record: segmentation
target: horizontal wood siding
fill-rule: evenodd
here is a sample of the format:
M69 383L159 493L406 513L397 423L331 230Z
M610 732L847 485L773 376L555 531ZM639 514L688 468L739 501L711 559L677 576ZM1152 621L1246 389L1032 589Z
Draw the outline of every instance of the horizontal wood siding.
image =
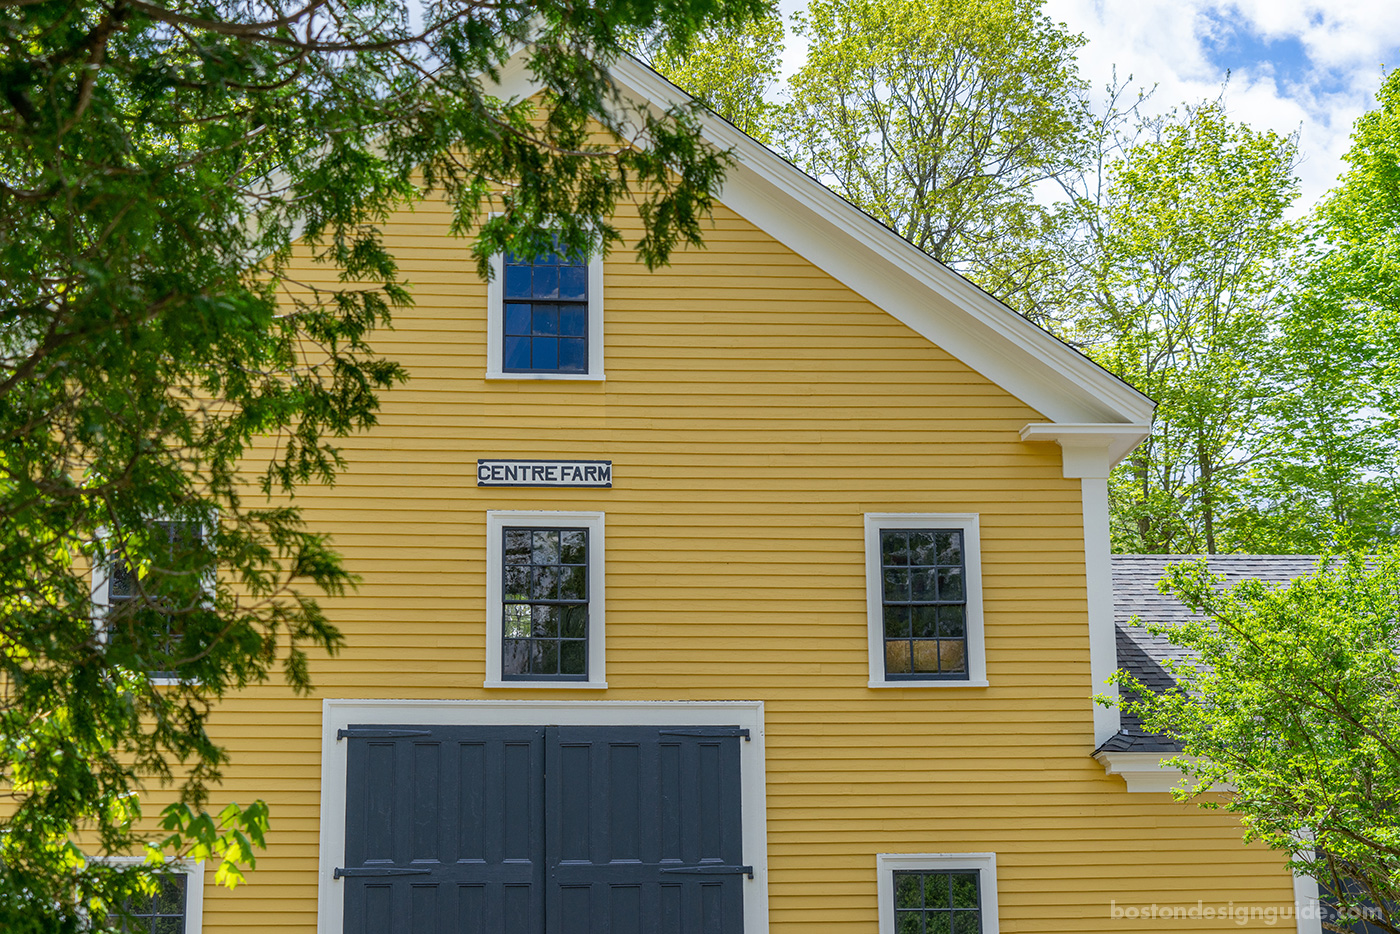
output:
M409 366L412 382L385 395L379 428L344 443L352 467L333 489L308 489L298 497L313 527L329 531L363 584L355 594L325 603L349 642L339 657L314 661L318 696L298 699L273 684L228 699L214 725L233 753L223 797L268 799L274 817L269 849L245 889L208 891L206 931L313 931L316 918L320 697L491 698L561 696L538 690L484 690L486 509L606 510L608 690L577 699L762 699L766 704L771 929L812 934L876 930L875 853L996 851L1003 932L1158 931L1158 923L1110 919L1110 905L1291 904L1291 884L1276 855L1242 845L1235 822L1156 795L1129 794L1094 761L1079 481L1064 480L1056 446L1019 442L1018 429L1041 416L726 209L719 209L703 250L687 250L654 274L620 253L605 264L606 382L486 381L485 291L464 242L446 236L447 210L432 201L395 215L385 233L417 300L374 345ZM862 513L875 511L980 513L989 688L868 689ZM613 490L477 489L475 458L541 457L612 459ZM1175 923L1181 930L1239 930L1232 921ZM303 276L329 282L327 269L308 264Z

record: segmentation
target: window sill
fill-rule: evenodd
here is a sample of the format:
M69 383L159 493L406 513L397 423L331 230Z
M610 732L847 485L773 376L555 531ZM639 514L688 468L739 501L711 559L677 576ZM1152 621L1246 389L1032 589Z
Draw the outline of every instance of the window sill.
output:
M177 687L182 683L179 677L156 677L148 675L147 680L152 687L159 688L168 688Z
M873 681L868 681L868 687L874 689L897 688L925 689L930 688L986 688L990 686L989 682L985 680L967 681L941 680L930 680L926 681L912 680L890 681Z
M562 373L509 373L501 371L487 371L484 377L487 380L506 380L545 381L589 381L600 382L605 381L605 375Z
M606 681L562 681L558 682L538 681L513 681L491 680L487 679L483 684L483 688L497 689L556 690L565 689L603 690L609 688Z

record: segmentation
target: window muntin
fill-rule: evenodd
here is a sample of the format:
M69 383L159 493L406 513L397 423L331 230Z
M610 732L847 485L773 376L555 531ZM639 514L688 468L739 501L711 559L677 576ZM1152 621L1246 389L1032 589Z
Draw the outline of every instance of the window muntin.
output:
M895 934L982 934L979 874L976 870L964 871L894 871Z
M885 670L886 679L966 679L968 674L967 645L967 599L965 543L962 529L880 529L880 560Z
M525 373L539 372L583 374L588 372L589 265L586 260L568 257L555 252L531 260L511 254L504 256L503 371Z
M134 897L127 904L129 919L123 923L122 931L131 934L186 934L187 924L187 899L188 877L184 872L172 872L161 876L158 890L154 894Z
M546 679L586 680L588 671L589 563L589 536L587 528L506 527L502 531L502 680Z

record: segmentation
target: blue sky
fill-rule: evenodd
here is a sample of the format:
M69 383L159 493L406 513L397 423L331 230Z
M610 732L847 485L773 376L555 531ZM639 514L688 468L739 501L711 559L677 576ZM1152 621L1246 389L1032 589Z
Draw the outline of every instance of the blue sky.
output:
M1163 111L1183 102L1216 97L1225 84L1225 102L1233 118L1285 134L1297 131L1303 160L1299 167L1303 209L1331 188L1341 170L1352 122L1371 104L1382 77L1382 66L1400 65L1400 20L1394 0L1238 0L1229 4L1202 0L1046 0L1045 12L1089 40L1080 54L1081 71L1099 89L1114 75L1132 76L1134 85L1156 88L1148 109ZM784 58L787 69L798 66L804 50L793 46ZM804 0L781 0L782 9L788 14L805 6Z
M1202 49L1209 65L1222 72L1245 68L1256 70L1269 69L1278 84L1286 86L1308 83L1316 70L1303 39L1296 35L1267 36L1254 28L1252 24L1231 18L1216 10L1207 10L1202 15ZM1327 72L1326 77L1333 78L1335 73Z

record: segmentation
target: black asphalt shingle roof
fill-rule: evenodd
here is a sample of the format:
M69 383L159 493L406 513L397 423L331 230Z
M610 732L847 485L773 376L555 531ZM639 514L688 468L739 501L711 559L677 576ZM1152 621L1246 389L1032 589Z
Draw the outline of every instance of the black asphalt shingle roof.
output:
M1183 622L1194 617L1174 596L1158 593L1157 585L1168 565L1195 560L1207 556L1189 555L1113 555L1112 560L1115 629L1118 667L1131 672L1140 682L1156 690L1168 689L1174 682L1165 665L1169 659L1188 660L1190 653L1147 631L1143 626L1131 626L1129 621L1138 616L1143 624ZM1305 555L1208 555L1211 572L1224 578L1227 587L1252 578L1279 584L1313 573L1318 557ZM1101 751L1170 752L1180 749L1171 740L1145 732L1139 719L1123 713L1120 732L1101 746Z

